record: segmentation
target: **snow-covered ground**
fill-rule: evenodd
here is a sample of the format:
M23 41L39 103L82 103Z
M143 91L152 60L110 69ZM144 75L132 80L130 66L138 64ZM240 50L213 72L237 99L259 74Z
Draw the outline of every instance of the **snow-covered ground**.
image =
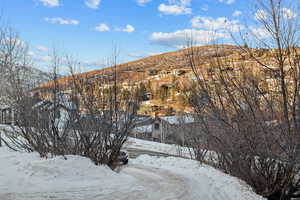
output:
M191 160L171 157L165 158L153 157L145 155L141 156L136 159L132 159L127 166L123 167L120 173L116 173L112 171L107 167L101 166L95 166L89 159L77 156L67 156L67 161L62 157L58 157L50 159L42 159L35 153L26 153L14 152L3 146L0 150L0 200L77 200L81 199L88 200L127 200L131 199L140 200L221 200L258 200L263 198L256 195L244 184L237 179L224 174L223 173L205 165L200 166L198 162Z
M125 148L131 148L145 150L151 151L168 154L173 155L179 155L190 158L191 151L192 150L185 147L179 147L173 144L167 144L149 141L135 138L129 138L125 145Z

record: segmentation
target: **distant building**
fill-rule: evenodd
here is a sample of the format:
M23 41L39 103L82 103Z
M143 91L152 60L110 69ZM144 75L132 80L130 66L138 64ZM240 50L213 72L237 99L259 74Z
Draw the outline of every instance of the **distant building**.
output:
M137 124L133 130L132 129L131 136L133 137L150 140L164 143L179 144L184 144L185 132L198 131L194 127L198 125L192 115L186 115L184 116L169 116L157 117L153 118L149 117L143 121Z
M136 124L135 122L135 127L132 129L130 134L132 137L149 140L153 140L152 134L153 130L153 125L154 119L150 116L140 116L142 117L138 117Z
M148 72L149 75L152 76L153 76L158 74L158 70L154 69L149 69Z
M71 110L77 109L77 106L72 102L66 100L62 101L55 105L52 101L48 100L43 100L37 97L30 97L22 99L22 102L15 105L8 106L4 106L0 107L0 124L18 125L22 126L26 126L41 125L43 126L48 124L50 120L49 119L50 116L53 116L61 121L61 124L64 124L64 121L67 117L67 113Z
M185 115L181 116L169 116L159 117L155 119L153 126L153 132L152 134L153 140L158 141L164 143L179 143L183 144L184 142L184 132L183 130L196 123L194 116L190 115Z
M0 108L0 124L14 124L14 120L15 116L14 111L13 109L7 106L4 106Z

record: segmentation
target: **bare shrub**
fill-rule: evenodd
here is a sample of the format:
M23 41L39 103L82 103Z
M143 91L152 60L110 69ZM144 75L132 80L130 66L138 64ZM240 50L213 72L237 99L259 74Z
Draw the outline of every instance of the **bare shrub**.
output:
M1 139L7 146L14 150L21 151L38 152L41 157L51 157L61 155L79 155L89 157L96 165L105 164L109 166L113 169L119 165L119 161L120 151L127 138L130 131L133 127L136 114L139 104L134 92L128 94L126 99L122 98L119 86L117 82L117 72L113 70L114 78L111 83L102 77L95 78L95 77L75 75L71 70L71 76L66 80L60 77L59 72L59 68L66 65L72 70L77 64L73 60L59 57L56 51L53 52L51 66L51 79L48 83L36 86L32 91L23 87L22 83L18 81L20 77L15 73L11 73L12 78L10 92L7 96L7 103L14 111L15 120L10 128L4 131L5 139ZM100 90L101 84L107 84L106 90Z
M201 133L205 140L209 142L208 146L209 150L214 151L216 158L211 164L234 176L238 177L247 182L259 194L269 199L282 199L287 200L300 197L299 160L299 91L299 39L298 23L296 19L287 19L283 12L285 6L281 0L260 0L258 5L267 12L268 17L260 20L261 25L265 28L266 32L270 37L264 40L252 34L252 40L257 39L258 44L264 48L264 55L257 49L250 48L245 45L236 47L240 55L220 57L216 56L209 64L209 70L200 69L196 63L201 63L202 57L196 52L196 48L191 48L187 58L196 77L195 85L192 89L191 102L202 124ZM227 49L215 47L216 54L225 55L221 53ZM237 58L249 58L248 63ZM247 45L248 40L242 41Z
M108 81L102 76L95 77L83 76L79 77L73 73L74 66L69 61L69 66L71 70L72 77L70 81L73 96L78 101L80 113L84 113L84 115L78 115L76 121L75 127L73 131L78 138L80 144L77 151L82 152L83 155L89 157L96 164L106 164L113 169L118 165L118 159L121 149L126 141L131 130L133 129L137 119L136 117L139 106L139 97L136 91L139 88L130 88L131 93L128 92L125 99L122 91L122 87L118 84L117 75L116 62L115 58L114 67L111 68L113 76L112 80Z

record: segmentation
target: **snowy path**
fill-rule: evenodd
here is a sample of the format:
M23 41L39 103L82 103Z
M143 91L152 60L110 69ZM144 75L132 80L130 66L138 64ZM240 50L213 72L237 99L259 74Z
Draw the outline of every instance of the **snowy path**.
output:
M182 177L166 170L157 169L153 169L146 167L135 165L124 168L122 173L129 176L133 177L135 180L134 184L131 184L130 187L125 187L115 188L115 190L106 190L104 191L102 186L95 186L71 188L67 190L49 191L42 192L22 193L15 192L15 193L5 193L0 192L0 199L3 200L49 200L77 200L81 199L88 200L126 200L130 199L141 200L163 200L190 199L186 198L189 192L188 190L186 180Z
M210 191L207 190L207 186L204 186L201 190L201 186L197 186L197 191L193 191L196 183L181 175L165 170L152 168L136 165L131 165L122 171L123 174L134 177L136 179L135 183L130 185L130 187L125 187L115 188L115 190L103 190L103 187L95 186L70 188L66 190L51 191L51 187L48 191L41 192L23 193L4 193L0 194L0 199L3 200L84 200L128 200L130 199L137 200L194 200L202 199L204 200L219 200L230 199L215 188ZM209 179L205 180L203 180L205 182L209 181Z
M123 168L120 173L112 172L108 167L100 166L95 166L89 159L77 156L68 156L67 161L61 157L57 157L50 159L41 159L36 153L23 153L13 152L5 148L0 148L0 200L261 200L262 198L256 195L237 179L224 174L223 173L208 166L199 166L198 162L186 159L171 157L164 158L145 155L130 160L129 165Z
M155 200L159 199L164 200L186 199L189 192L187 187L186 179L182 176L173 173L166 170L152 168L141 166L135 165L124 169L123 173L130 175L134 177L138 180L138 184L135 189L136 190L127 197L131 197L123 199L138 199L151 200Z

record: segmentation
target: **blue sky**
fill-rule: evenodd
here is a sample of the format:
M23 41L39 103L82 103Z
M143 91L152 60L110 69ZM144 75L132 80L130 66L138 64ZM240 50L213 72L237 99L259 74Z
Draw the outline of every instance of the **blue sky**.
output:
M243 21L249 17L249 12L254 6L244 3L252 1L244 0L1 0L0 7L3 15L20 34L21 39L29 43L31 56L40 61L50 60L49 51L54 47L65 53L70 54L86 64L82 71L86 71L97 68L112 54L113 47L117 46L120 52L119 61L123 62L137 59L141 57L178 49L185 45L187 35L191 34L198 45L210 43L216 39L223 43L229 43L227 29L237 33L242 27ZM38 62L41 67L43 62Z

